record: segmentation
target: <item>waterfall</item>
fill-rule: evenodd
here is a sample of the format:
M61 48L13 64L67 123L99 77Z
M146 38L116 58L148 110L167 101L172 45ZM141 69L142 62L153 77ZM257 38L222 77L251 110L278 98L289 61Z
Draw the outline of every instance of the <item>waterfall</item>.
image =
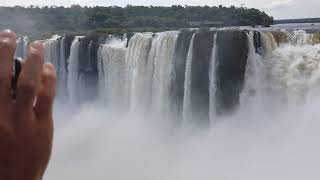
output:
M257 100L262 97L261 96L262 91L264 84L264 74L262 58L257 52L256 54L254 43L253 34L251 31L248 35L247 33L247 39L249 47L248 56L245 74L244 85L243 89L240 96L240 102L241 106L247 106L250 101ZM255 106L257 106L259 102L254 102Z
M155 52L154 60L150 61L154 64L153 78L152 83L152 100L153 108L157 113L162 114L164 118L170 116L171 112L176 112L175 107L172 107L171 99L172 91L174 85L176 84L175 79L176 74L174 67L174 52L178 35L178 32L165 32L159 34L154 41L157 42L153 44L156 51Z
M215 98L216 94L216 70L217 64L216 66L217 61L216 60L217 42L217 34L215 34L214 37L212 52L211 59L209 74L210 82L209 86L209 90L210 96L209 94L210 99L209 110L209 114L210 124L213 124L215 119L217 115L216 110L216 106L215 102L216 102Z
M46 62L50 62L51 63L56 67L57 77L57 94L59 98L63 98L67 97L67 69L66 63L67 65L67 61L65 58L66 54L65 49L65 37L55 36L51 37L53 38L44 41L45 53L45 58Z
M230 29L232 30L204 31L171 31L156 33L135 33L128 43L127 48L127 34L122 37L109 35L96 38L81 37L71 38L67 36L56 36L44 41L46 52L46 61L50 62L56 66L58 77L58 97L64 100L66 96L72 103L78 103L94 101L96 97L107 106L119 107L132 112L150 112L161 115L162 119L183 119L184 123L192 121L196 124L202 124L215 123L219 116L231 114L240 108L256 108L277 107L272 104L300 104L316 94L318 85L318 34L310 34L303 31L295 31L291 32L281 31L274 32L242 31ZM27 43L27 38L19 38L16 54L24 54L20 47L25 47ZM269 101L264 100L269 96Z
M92 66L93 68L91 54L92 52L91 51L93 43L93 42L91 39L87 47L88 57L87 55L88 61L88 62L86 66L85 67L85 71L92 71Z
M88 79L97 77L99 88L97 100L93 98L79 106L74 106L60 101L56 102L54 113L56 133L52 162L46 175L50 179L153 179L249 179L317 179L319 167L319 139L320 59L320 44L317 39L319 35L305 32L268 31L264 29L258 32L229 29L210 31L205 29L197 30L187 30L152 33L137 33L129 40L128 45L120 37L110 36L108 40L103 39L104 44L97 46L96 39L76 37L72 43L67 72L68 78L68 93L71 101L78 102L82 100L84 91L91 91L86 87L91 86ZM53 57L62 58L61 41L68 41L61 37L47 41L48 57L59 66L64 62ZM172 113L178 114L170 118Z
M99 77L99 97L105 102L113 105L114 106L123 107L125 102L124 103L125 81L125 60L126 48L119 46L121 47L114 46L112 44L108 45L104 45L100 46L98 54L99 55L98 59Z
M80 44L79 39L82 37L77 36L73 41L71 46L70 55L68 62L69 62L68 67L68 89L69 99L71 103L79 103L78 89L79 83L78 85L79 79L79 61L78 63L79 57L79 46Z
M320 45L311 43L307 40L312 36L304 31L297 32L292 32L298 37L294 39L293 43L288 43L281 46L275 49L271 56L267 58L267 61L270 62L270 68L269 72L272 79L270 86L277 90L278 93L282 93L285 97L283 98L287 105L292 106L296 106L307 102L311 98L316 98L319 94L319 82L319 70L320 56L319 51Z
M126 83L125 94L125 100L129 106L132 111L146 104L148 97L144 96L149 93L145 91L148 90L146 81L147 79L146 74L147 76L147 62L152 42L152 34L146 34L136 33L131 39L129 43L125 58L126 70L125 85Z
M16 44L17 44L16 46L15 57L20 57L24 59L26 59L27 55L28 42L28 40L29 42L28 37L20 37L19 39L18 37Z
M65 43L66 38L64 37L62 37L60 41L60 57L58 63L59 64L58 73L59 74L58 77L59 77L58 82L58 86L59 88L58 93L60 90L61 97L67 97L67 62L65 48Z
M268 32L264 32L261 37L262 39L262 54L263 58L265 58L271 55L273 52L277 47L277 43L273 35L271 34L273 33Z
M183 110L183 117L184 123L186 123L191 120L190 119L189 117L190 117L192 112L191 105L191 82L192 84L191 75L192 62L193 54L194 42L196 33L194 33L191 40L187 57L186 65L185 78L184 91Z

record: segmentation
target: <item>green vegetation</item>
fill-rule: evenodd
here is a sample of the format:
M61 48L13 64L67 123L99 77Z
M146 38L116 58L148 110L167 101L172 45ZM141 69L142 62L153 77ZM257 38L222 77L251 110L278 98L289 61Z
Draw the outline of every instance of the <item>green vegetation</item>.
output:
M54 7L43 7L31 6L27 8L18 6L12 7L0 7L0 28L10 28L20 33L29 35L45 33L43 37L56 32L63 33L72 32L78 34L94 30L111 34L118 33L138 31L159 31L191 27L216 26L233 26L246 25L250 26L263 25L271 25L273 22L273 17L268 16L266 13L255 9L231 7L187 6L158 7L152 6L133 6L129 5L123 8L115 6L109 7L83 7L76 5L69 7L70 8L53 6Z

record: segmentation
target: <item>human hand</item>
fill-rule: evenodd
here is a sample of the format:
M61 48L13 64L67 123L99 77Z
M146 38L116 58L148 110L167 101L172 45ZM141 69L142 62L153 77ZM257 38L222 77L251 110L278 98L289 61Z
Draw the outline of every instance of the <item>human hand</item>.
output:
M0 33L0 179L7 180L41 180L45 171L50 158L52 146L53 132L52 108L55 95L56 75L53 65L44 63L44 48L41 42L35 42L31 43L28 49L28 56L22 68L18 81L16 93L16 100L11 97L11 87L13 60L16 44L16 35L10 31L4 31Z

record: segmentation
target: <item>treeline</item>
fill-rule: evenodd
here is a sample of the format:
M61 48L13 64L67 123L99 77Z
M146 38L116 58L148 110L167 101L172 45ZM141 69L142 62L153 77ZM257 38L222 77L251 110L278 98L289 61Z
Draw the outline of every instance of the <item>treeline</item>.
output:
M267 26L273 24L273 17L268 16L266 13L256 9L240 7L240 8L232 6L231 7L187 6L158 7L154 6L133 6L129 5L123 8L115 6L109 7L83 7L76 5L67 8L54 6L50 7L46 7L31 6L27 8L18 6L12 7L0 7L0 28L10 28L22 33L27 33L27 34L43 32L80 32L97 29L103 30L124 31L131 29L136 31L143 30L153 31L191 27L212 26L238 26L243 25L250 26L263 25Z

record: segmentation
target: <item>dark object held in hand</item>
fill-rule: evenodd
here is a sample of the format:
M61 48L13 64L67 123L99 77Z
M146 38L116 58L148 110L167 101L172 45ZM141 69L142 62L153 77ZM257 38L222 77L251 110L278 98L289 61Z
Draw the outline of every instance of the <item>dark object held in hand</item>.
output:
M21 58L15 58L13 64L13 71L12 86L12 98L14 99L16 98L16 94L17 84L19 77L22 67L23 59Z

